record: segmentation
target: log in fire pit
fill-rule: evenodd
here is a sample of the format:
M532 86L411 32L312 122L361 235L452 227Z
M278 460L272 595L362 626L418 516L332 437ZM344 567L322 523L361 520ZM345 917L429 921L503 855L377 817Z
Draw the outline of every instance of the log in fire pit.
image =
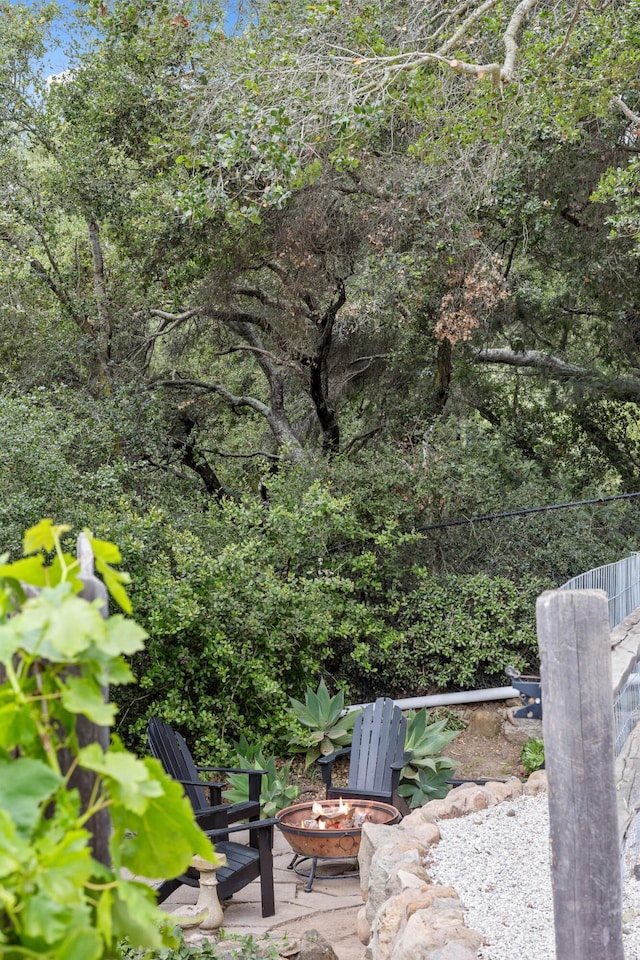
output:
M356 858L359 850L363 823L393 824L400 820L400 813L395 807L378 801L368 800L342 800L310 801L288 807L276 814L277 823L295 854L289 868L308 878L305 891L310 891L316 874L318 860ZM296 869L296 864L304 860L311 860L311 867L308 874ZM357 876L357 871L351 870L349 876Z

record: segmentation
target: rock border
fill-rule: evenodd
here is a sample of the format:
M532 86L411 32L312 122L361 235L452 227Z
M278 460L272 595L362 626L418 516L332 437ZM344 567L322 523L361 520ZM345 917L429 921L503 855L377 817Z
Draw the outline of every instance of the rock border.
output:
M432 801L411 813L395 826L364 823L359 854L361 892L365 904L357 915L357 931L360 941L366 946L365 957L369 960L476 960L483 936L465 925L463 904L453 887L433 884L427 870L429 849L440 840L439 820L464 816L522 796L531 796L547 792L546 771L534 772L525 783L514 777L505 782L490 782L483 785L465 784L451 790L446 798Z

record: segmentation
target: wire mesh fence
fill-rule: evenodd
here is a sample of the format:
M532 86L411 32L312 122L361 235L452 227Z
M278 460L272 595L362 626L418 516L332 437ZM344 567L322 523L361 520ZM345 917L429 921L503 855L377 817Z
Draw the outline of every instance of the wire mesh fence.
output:
M640 553L635 553L619 561L593 569L570 579L558 589L564 590L601 589L606 593L608 600L610 629L612 630L640 605ZM618 756L628 737L640 719L640 673L637 663L624 684L616 693L614 697L615 749Z
M617 755L620 753L628 737L640 719L640 673L636 668L630 675L623 686L614 697L615 750Z
M622 560L593 569L577 576L568 581L559 588L567 590L592 589L602 589L608 596L610 629L612 629L640 605L640 553L635 553Z

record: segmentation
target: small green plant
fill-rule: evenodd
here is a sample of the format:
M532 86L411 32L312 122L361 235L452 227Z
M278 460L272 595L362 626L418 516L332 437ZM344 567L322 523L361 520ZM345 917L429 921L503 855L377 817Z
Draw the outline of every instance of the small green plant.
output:
M44 520L24 535L23 559L10 563L6 554L0 560L0 955L8 960L104 960L121 956L120 942L126 937L135 946L159 949L175 945L173 926L156 906L154 891L148 884L123 878L123 870L138 876L171 878L184 872L195 853L216 860L210 842L194 822L192 810L179 785L165 774L158 760L136 758L114 737L108 749L95 742L80 748L76 729L81 716L100 726L112 725L116 707L104 700L102 688L130 682L133 677L123 657L143 648L144 630L119 614L103 620L98 601L93 603L76 596L82 586L78 559L65 552L60 541L69 528ZM93 858L90 820L107 809L110 817L109 866ZM96 540L85 530L100 568L121 561L118 549L112 544ZM91 797L83 802L69 781L77 769L95 776ZM127 576L112 570L104 580L120 605L129 607L123 585ZM37 588L36 595L27 597L24 584ZM170 831L171 843L161 842Z
M259 746L250 745L243 736L236 746L236 754L232 762L237 768L262 770L266 772L262 779L260 802L262 814L266 817L272 817L279 811L294 801L299 793L299 786L288 783L291 773L292 761L287 762L278 770L274 757L266 757ZM224 798L231 803L248 800L248 777L243 774L228 774L230 786L223 793Z
M535 771L544 767L545 759L544 742L542 738L530 738L522 747L520 756L521 762L528 776Z
M357 710L344 714L344 693L340 691L331 697L322 678L316 692L307 687L304 703L290 696L291 708L294 718L304 729L291 738L290 744L306 748L305 766L307 770L315 760L351 743Z
M441 755L442 750L457 734L457 730L448 730L446 718L429 723L430 716L426 709L422 709L408 716L407 731L405 741L405 749L411 752L411 759L401 772L399 794L405 798L411 808L421 806L430 800L444 797L449 789L447 782L451 770L455 765L451 759Z
M131 947L126 941L122 946L122 954L123 960L227 960L231 957L235 960L278 960L279 955L276 947L271 947L265 952L264 944L259 944L253 936L239 937L226 936L222 930L220 942L213 943L207 939L197 945L191 945L185 944L182 931L177 930L177 946L170 948L163 948L158 951ZM229 947L233 943L233 953L229 954Z

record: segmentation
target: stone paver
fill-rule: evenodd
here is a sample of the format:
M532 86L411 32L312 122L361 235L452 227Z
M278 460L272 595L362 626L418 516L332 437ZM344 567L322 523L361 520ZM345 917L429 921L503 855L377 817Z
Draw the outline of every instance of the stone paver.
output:
M224 906L223 931L228 935L263 937L296 940L307 930L317 930L332 946L339 960L362 960L365 949L356 934L356 916L362 905L359 881L356 876L330 880L317 874L311 892L304 891L306 879L288 868L293 854L284 836L276 828L274 838L274 875L276 912L273 917L263 918L261 914L259 881L255 881L236 894ZM196 902L199 890L182 885L162 905L163 909L170 912L175 907ZM325 861L319 864L319 874L343 868L343 863Z

